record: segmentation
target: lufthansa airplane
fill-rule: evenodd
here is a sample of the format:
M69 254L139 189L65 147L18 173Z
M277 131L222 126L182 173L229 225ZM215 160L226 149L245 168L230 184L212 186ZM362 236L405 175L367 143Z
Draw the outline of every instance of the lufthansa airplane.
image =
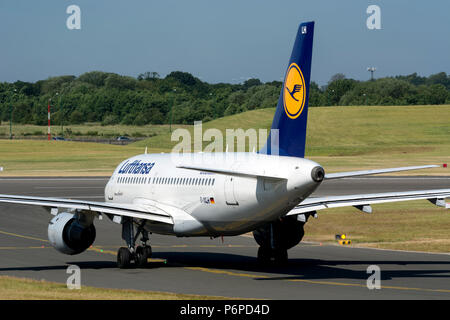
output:
M142 154L126 160L117 167L105 188L105 202L97 202L13 195L0 195L0 202L42 206L54 215L48 226L48 237L53 247L65 254L72 255L81 253L92 245L96 236L94 220L105 216L122 226L122 237L127 245L118 249L117 262L119 268L145 265L152 254L151 246L147 244L151 233L187 237L202 236L209 237L232 236L252 232L259 247L257 257L262 263L287 261L287 250L298 244L304 235L303 225L320 210L338 207L351 206L365 212L372 212L371 204L423 199L448 209L450 205L444 201L450 196L450 189L412 191L320 197L309 197L324 180L437 167L433 165L325 174L324 170L318 163L304 158L314 26L314 21L300 24L272 124L272 129L264 148L257 152L241 153L194 153L176 160L172 154ZM141 244L135 245L140 236Z

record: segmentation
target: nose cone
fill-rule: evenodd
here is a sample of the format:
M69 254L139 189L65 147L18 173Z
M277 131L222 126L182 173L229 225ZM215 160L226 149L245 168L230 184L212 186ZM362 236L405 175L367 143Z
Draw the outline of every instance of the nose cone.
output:
M323 168L320 166L315 166L311 171L311 177L313 180L314 181L318 183L322 182L325 176L325 172Z

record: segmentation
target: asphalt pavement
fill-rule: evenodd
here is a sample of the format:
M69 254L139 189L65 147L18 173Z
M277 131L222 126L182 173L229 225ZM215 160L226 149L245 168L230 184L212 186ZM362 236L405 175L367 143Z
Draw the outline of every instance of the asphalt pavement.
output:
M243 298L276 299L450 299L450 255L370 249L312 243L302 243L289 251L289 263L285 266L260 267L256 261L257 245L250 235L212 239L206 238L179 238L167 236L152 235L150 240L154 252L153 259L147 268L119 270L116 265L116 253L118 248L124 244L121 238L121 227L107 219L96 221L97 237L93 248L79 255L69 256L59 253L49 245L47 238L47 226L52 216L44 208L22 205L0 204L0 275L6 275L60 282L65 283L69 275L65 272L70 264L81 267L81 285L109 288L121 288ZM0 194L9 194L58 197L103 201L103 190L108 178L0 178ZM325 182L314 195L333 195L444 188L450 188L450 177L368 177ZM366 271L373 265L380 267L381 289L368 289L366 280L372 275Z

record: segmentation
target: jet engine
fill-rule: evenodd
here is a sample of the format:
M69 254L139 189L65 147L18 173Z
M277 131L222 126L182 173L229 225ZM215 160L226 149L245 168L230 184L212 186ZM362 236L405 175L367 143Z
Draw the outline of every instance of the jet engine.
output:
M52 246L61 253L72 255L78 254L84 251L92 245L96 237L96 230L93 224L82 224L75 213L63 212L55 216L50 222L48 228L48 238Z

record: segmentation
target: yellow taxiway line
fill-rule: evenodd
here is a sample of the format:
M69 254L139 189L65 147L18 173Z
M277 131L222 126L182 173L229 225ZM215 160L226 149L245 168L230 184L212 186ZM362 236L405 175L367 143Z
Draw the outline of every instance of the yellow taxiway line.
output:
M236 272L219 269L200 267L192 267L180 265L183 269L187 270L218 274L229 276L259 279L270 279L270 276L248 273ZM321 281L301 279L286 279L283 281L323 285L334 286L341 286L354 287L367 288L366 284L348 283L328 281ZM412 291L431 292L450 293L450 290L444 289L415 288L413 287L386 286L381 286L381 289L403 290ZM48 242L48 240L2 231L0 229L0 234L12 236L42 242ZM87 250L105 254L117 255L116 251L100 249L102 248L92 246ZM29 249L34 249L49 248L51 247L42 247L31 246L29 247L0 247L0 250ZM149 262L168 262L164 259L149 259ZM163 247L192 247L187 245L175 245L173 246L160 246ZM220 247L218 246L202 245L196 247ZM219 246L223 248L228 246Z

